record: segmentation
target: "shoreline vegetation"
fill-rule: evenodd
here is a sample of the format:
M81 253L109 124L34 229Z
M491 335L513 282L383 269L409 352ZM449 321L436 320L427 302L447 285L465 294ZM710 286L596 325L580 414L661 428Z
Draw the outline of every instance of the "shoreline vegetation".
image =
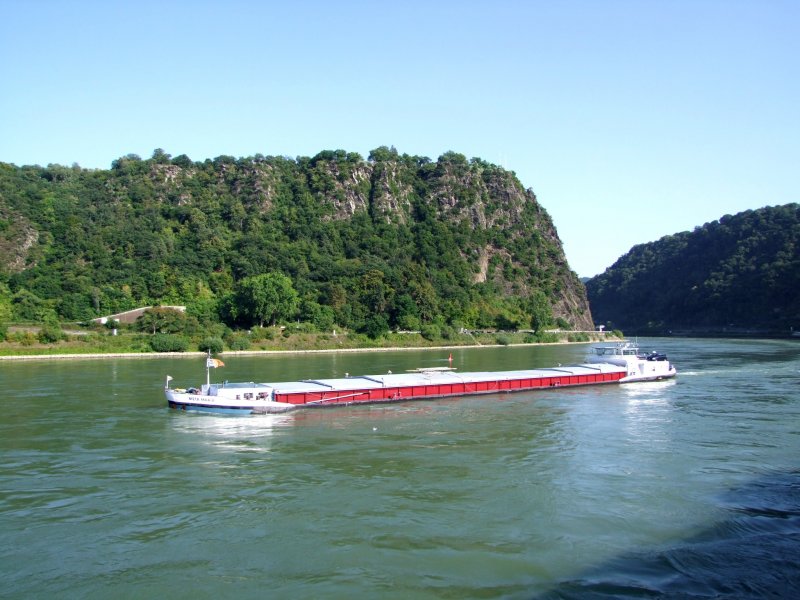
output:
M13 335L0 344L0 360L75 359L189 357L204 355L210 350L214 354L230 356L285 354L416 350L435 349L449 350L463 348L579 343L622 339L622 332L552 331L534 333L530 331L474 331L451 334L448 338L428 339L419 332L394 332L377 339L347 332L331 333L312 333L296 331L286 328L265 328L256 335L249 334L247 347L233 347L219 339L211 338L183 349L156 351L152 347L150 334L124 332L66 331L63 339L49 343L42 342L32 328L17 327Z

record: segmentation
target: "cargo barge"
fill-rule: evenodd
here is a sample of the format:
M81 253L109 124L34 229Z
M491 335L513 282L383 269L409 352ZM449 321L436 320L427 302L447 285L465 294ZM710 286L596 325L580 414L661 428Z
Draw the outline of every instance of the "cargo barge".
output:
M206 383L198 388L170 388L171 377L167 376L165 393L169 407L179 410L241 415L281 413L300 408L437 399L447 397L480 395L581 386L656 380L674 377L677 373L665 355L656 353L642 355L632 343L594 347L586 363L574 365L526 370L458 373L451 367L420 368L406 373L351 376L340 378L265 383L247 382L210 383L210 369L223 365L221 361L208 357Z

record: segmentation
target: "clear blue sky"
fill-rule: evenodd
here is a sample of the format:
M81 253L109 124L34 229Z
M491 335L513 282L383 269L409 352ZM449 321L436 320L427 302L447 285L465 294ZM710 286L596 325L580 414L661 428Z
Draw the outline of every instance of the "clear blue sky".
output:
M329 148L362 153L383 145L434 159L449 149L512 169L553 217L572 269L584 277L601 272L632 247L739 211L800 201L800 1L758 0L374 1L106 1L0 0L0 161L18 164L59 164L108 169L114 159L132 152L148 158L156 148L198 160L224 155L310 156Z

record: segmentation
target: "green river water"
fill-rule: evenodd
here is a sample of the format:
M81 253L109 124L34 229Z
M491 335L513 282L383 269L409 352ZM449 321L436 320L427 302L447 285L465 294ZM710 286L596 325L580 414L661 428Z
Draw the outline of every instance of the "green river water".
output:
M674 381L551 390L382 405L309 409L286 415L247 417L197 415L168 410L162 389L167 373L178 387L199 384L206 378L203 358L0 361L0 598L379 598L790 597L800 584L800 345L797 341L693 339L642 340L642 349L665 351L680 372ZM447 365L448 350L278 356L223 356L226 366L211 373L216 379L270 381L375 373ZM462 371L531 368L579 362L588 345L453 349L453 366Z

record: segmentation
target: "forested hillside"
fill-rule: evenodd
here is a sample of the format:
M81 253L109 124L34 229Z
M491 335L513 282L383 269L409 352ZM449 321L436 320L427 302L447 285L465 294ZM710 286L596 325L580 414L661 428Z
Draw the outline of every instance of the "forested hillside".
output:
M450 152L435 161L380 147L367 158L340 150L322 152L313 158L253 157L239 159L223 156L202 163L156 150L150 160L131 155L115 160L110 170L88 170L75 166L17 166L0 163L0 321L79 321L145 305L188 305L188 312L202 321L223 321L232 326L247 327L261 322L304 321L323 329L336 326L376 334L389 328L416 329L427 323L480 328L536 328L555 322L578 329L593 328L583 286L568 266L552 221L530 190L525 190L514 174L489 163ZM284 304L269 312L258 295L277 285Z
M630 331L662 331L673 330L730 332L759 331L787 332L800 328L800 204L790 204L747 211L732 216L728 215L694 230L665 237L655 242L636 246L602 274L586 283L593 313L597 320Z

